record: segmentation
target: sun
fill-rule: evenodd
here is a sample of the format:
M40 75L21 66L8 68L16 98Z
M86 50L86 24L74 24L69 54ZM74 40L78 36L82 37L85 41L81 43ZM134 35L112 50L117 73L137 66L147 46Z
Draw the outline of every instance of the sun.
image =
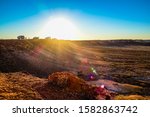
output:
M72 21L67 18L63 17L52 17L54 18L50 18L50 19L46 24L42 32L43 32L43 36L48 37L56 38L58 39L62 39L77 40L79 38L80 32L79 34L79 29L77 27Z

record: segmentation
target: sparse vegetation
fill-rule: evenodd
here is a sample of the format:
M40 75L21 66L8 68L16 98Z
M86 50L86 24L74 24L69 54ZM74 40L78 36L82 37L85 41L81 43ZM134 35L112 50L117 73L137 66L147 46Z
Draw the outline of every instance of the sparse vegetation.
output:
M47 83L42 86L38 88L37 88L41 95L42 96L46 99L78 99L82 100L89 99L96 99L97 94L94 92L94 88L86 83L85 81L79 78L75 75L71 73L67 72L57 72L50 75L49 75L48 79L48 83Z
M14 100L21 99L29 100L40 99L75 99L96 99L96 95L93 88L89 85L88 85L81 79L80 79L71 73L66 72L62 72L54 73L53 74L49 76L49 80L36 77L29 74L18 72L14 73L0 73L0 99ZM68 82L65 81L69 80L68 81Z
M26 72L41 78L37 78L43 81L47 78L49 74L57 72L68 71L78 75L80 79L85 79L87 83L91 81L87 78L88 74L92 72L91 69L93 67L97 74L95 76L95 81L99 79L108 80L116 82L122 84L124 92L119 92L120 95L114 99L123 99L122 96L126 97L131 98L129 95L136 95L131 97L134 99L147 99L150 95L149 91L150 81L150 42L128 40L128 41L73 41L48 40L48 39L42 40L34 39L32 40L24 40L20 41L16 40L0 40L0 71L6 73L6 75L2 73L0 74L2 75L0 80L1 82L0 87L4 87L0 89L1 99L24 99L25 95L31 94L28 99L42 99L40 98L49 99L51 98L47 97L35 97L36 93L32 90L32 86L26 89L23 84L19 85L21 81L18 79L22 79L22 76L17 76L16 82L9 82L11 74L14 78L13 73L9 74L9 72ZM72 99L94 99L89 96L82 97L79 92L78 96L74 93L72 94L71 87L67 88L69 80L68 77L77 77L71 75L68 73L63 79L60 79L64 76L57 77L59 80L49 78L49 83L44 84L42 83L41 85L46 88L51 84L51 88L56 91L55 95L50 99L70 99L66 97L69 97ZM69 91L68 95L63 96L63 93ZM64 90L57 90L58 86ZM62 97L56 96L59 92ZM72 83L71 85L72 87L77 88ZM89 93L85 91L84 92L86 96ZM8 82L8 86L5 85L5 82ZM41 87L37 90L44 90ZM70 82L74 82L72 78ZM47 89L45 91L53 91ZM18 96L20 93L22 97ZM138 95L142 97L137 98ZM10 75L7 77L7 73ZM11 89L12 86L15 89ZM18 90L15 93L16 88ZM6 88L8 90L3 90ZM16 83L15 85L12 83ZM76 86L81 87L77 85L77 83ZM19 88L16 87L23 87Z
M32 75L28 75L24 73L19 73L20 72L16 73L0 73L0 99L15 100L26 99L30 100L37 99L42 99L41 97L35 89L34 86L43 82L44 79L36 78L38 77L33 77Z
M150 100L150 96L146 96L136 95L119 95L114 98L116 100Z

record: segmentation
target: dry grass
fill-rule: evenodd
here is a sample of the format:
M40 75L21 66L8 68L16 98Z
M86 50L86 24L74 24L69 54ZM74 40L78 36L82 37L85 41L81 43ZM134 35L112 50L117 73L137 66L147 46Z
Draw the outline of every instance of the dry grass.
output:
M96 99L96 93L94 92L94 88L87 84L86 83L85 81L79 78L75 75L69 72L57 72L50 75L49 75L48 79L48 83L47 83L42 86L38 88L37 88L41 95L45 99L71 99L76 100Z
M22 73L11 73L3 74L5 73L0 73L0 99L14 100L27 99L31 100L32 99L42 99L40 95L38 93L34 88L34 85L36 85L43 82L40 78L34 77L33 76Z
M146 96L136 95L119 95L114 98L116 100L150 100L150 96Z
M82 71L85 77L91 72L91 66L95 69L97 73L97 79L105 79L121 83L125 92L130 93L127 95L140 95L144 97L146 96L150 96L149 88L150 84L150 43L142 42L136 42L132 41L130 42L126 41L122 42L108 41L62 41L40 40L0 40L0 72L16 72L25 71L31 74L33 74L39 77L47 77L51 73L63 71L70 71L74 73L79 73L77 72ZM6 75L1 76L0 85L2 88L0 89L1 93L1 99L9 99L13 98L14 99L18 97L17 95L20 94L20 99L31 99L36 95L32 86L34 85L29 76L27 77L21 77L17 75L17 77L12 74ZM57 83L63 86L64 81ZM47 87L49 84L42 84L40 85ZM60 93L62 96L61 92L56 90L56 94ZM31 95L26 98L25 94ZM4 83L8 81L8 86ZM13 90L18 89L17 93ZM38 80L43 82L41 78ZM27 83L23 81L28 81Z
M81 100L90 99L96 99L96 95L93 88L85 83L85 81L84 81L73 74L68 72L61 72L53 73L53 74L49 76L49 80L36 77L29 74L21 73L22 72L17 72L15 73L0 73L0 99L3 100L32 100L43 99L52 100L71 99L75 100L83 99Z

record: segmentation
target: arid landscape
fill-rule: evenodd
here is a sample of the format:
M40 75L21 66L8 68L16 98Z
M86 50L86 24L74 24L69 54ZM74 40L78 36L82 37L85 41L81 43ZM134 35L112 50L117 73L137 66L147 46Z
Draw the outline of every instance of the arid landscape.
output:
M27 39L23 40L0 40L0 99L4 100L7 99L13 99L17 100L24 99L44 99L48 100L55 99L68 100L70 99L81 100L92 99L90 100L99 99L117 99L121 100L126 99L150 99L150 91L149 93L150 85L150 41L146 40L145 41L139 40L109 40L73 41L58 40L42 39Z

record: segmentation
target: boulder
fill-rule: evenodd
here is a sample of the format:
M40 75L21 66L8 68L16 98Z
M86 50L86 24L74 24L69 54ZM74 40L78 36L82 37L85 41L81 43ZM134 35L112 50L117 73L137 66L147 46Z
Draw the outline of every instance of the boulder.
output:
M87 84L83 79L81 79L72 73L68 72L55 72L48 76L48 82L49 88L52 88L53 86L53 89L58 91L66 97L67 95L72 97L69 98L71 99L96 99L95 91L94 90L92 86Z

